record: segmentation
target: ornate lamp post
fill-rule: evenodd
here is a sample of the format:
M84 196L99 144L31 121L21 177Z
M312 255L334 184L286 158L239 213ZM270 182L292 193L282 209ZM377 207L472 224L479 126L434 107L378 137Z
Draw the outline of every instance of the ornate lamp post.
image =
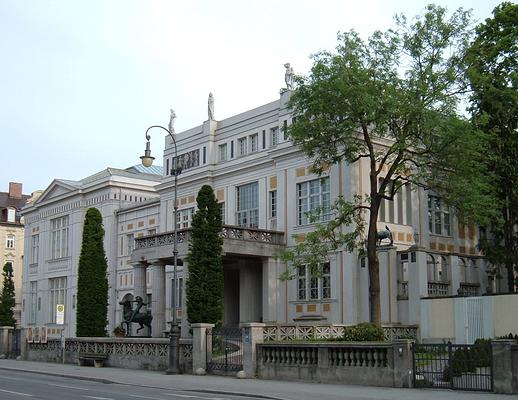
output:
M180 372L179 365L179 340L181 331L177 320L176 299L178 251L177 248L177 182L178 176L181 172L181 168L178 166L177 147L174 135L174 128L173 126L175 115L173 110L171 110L171 117L169 129L158 125L154 125L147 128L145 135L147 142L144 156L140 157L144 166L148 167L152 165L154 159L151 155L150 146L150 136L148 132L153 128L159 128L166 131L172 139L174 150L174 158L171 173L174 177L174 209L173 222L174 230L173 253L173 292L172 299L173 317L169 334L170 339L169 346L169 357L168 368L165 374L177 374Z

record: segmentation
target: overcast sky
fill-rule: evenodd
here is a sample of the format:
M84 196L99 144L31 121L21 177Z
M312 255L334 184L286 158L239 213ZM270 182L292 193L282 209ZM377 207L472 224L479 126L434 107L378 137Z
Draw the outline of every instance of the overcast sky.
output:
M207 117L207 96L210 91L215 95L215 119L222 119L277 99L280 88L284 86L284 63L290 62L297 73L307 73L310 66L309 54L335 47L337 32L355 29L365 37L377 29L386 29L393 25L392 15L400 12L410 17L420 13L428 2L420 0L256 1L61 0L0 0L0 133L2 140L2 167L0 171L0 191L7 191L9 181L21 182L25 193L46 188L54 178L78 180L108 167L124 168L138 163L145 145L144 132L149 125L157 124L168 125L170 107L177 113L176 132L200 125ZM452 11L459 7L472 8L475 20L483 21L500 1L490 0L436 1ZM152 150L160 165L164 144L163 133L158 130L152 133Z

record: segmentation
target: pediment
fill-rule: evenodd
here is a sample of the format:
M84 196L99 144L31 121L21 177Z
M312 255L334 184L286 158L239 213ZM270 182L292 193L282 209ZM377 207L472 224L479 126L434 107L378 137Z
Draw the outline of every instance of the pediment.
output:
M78 188L70 184L58 180L54 180L38 199L37 203L45 202L54 198L57 198L72 192L76 191Z

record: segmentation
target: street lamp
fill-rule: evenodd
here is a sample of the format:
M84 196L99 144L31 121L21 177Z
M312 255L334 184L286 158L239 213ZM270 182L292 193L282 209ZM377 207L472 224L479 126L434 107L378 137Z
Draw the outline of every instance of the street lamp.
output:
M180 372L179 365L179 340L181 331L178 325L176 308L177 266L178 262L177 257L178 253L177 246L177 182L178 176L181 172L181 167L178 166L177 147L176 141L174 135L174 128L170 122L170 129L157 125L150 126L146 131L145 136L147 141L144 156L141 156L142 165L149 168L152 164L154 159L151 155L150 146L150 138L149 131L154 128L159 128L167 132L171 138L174 148L173 166L170 172L174 177L174 208L173 223L174 229L173 252L173 278L172 299L173 317L169 334L170 339L169 346L169 355L168 368L165 374L177 374Z

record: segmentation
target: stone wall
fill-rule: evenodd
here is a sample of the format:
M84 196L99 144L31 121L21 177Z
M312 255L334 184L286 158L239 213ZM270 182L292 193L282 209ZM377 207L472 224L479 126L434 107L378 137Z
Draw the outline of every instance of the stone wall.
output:
M311 381L318 382L393 387L411 387L412 356L411 341L402 340L391 343L266 343L257 345L257 373L259 378Z
M106 366L135 369L162 370L167 369L169 343L169 339L133 338L75 338L65 340L65 363L77 363L78 353L91 353L106 354L107 358L105 362ZM62 362L61 345L60 340L50 340L46 343L27 343L26 359L32 361L55 362ZM192 373L192 341L188 339L180 339L180 367L183 372Z

